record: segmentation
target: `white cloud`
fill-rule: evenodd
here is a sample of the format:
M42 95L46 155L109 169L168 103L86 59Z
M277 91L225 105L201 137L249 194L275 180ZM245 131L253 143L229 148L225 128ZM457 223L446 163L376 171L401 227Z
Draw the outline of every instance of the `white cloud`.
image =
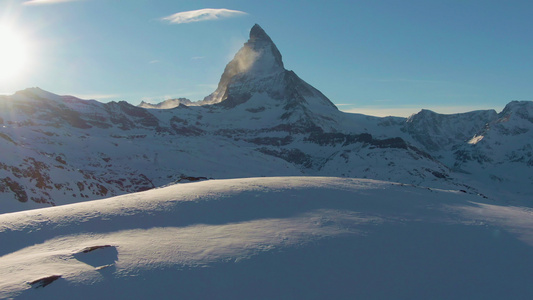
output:
M241 11L225 9L211 9L207 8L198 10L181 12L162 18L162 20L172 23L176 24L196 22L203 21L214 20L239 16L248 14Z
M79 1L77 0L31 0L23 3L23 5L37 5L50 4L54 4L61 3Z

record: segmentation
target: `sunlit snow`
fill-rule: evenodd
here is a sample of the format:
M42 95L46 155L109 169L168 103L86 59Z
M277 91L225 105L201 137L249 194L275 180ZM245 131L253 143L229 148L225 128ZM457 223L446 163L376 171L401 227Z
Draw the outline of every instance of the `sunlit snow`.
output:
M495 299L528 298L533 296L533 286L529 284L533 260L533 213L529 208L501 206L477 195L456 191L431 189L380 181L326 177L273 177L208 181L183 184L112 198L62 206L0 215L0 279L0 298L19 297L23 299L94 298L277 299L289 298L374 299Z

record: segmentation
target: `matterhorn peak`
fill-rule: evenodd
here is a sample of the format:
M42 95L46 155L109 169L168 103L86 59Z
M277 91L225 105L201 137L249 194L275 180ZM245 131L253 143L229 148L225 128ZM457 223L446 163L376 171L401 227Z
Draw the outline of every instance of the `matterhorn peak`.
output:
M268 62L272 63L272 66L264 65L263 63L262 67L276 67L284 69L283 63L281 54L271 39L261 27L256 23L252 28L250 32L250 36L249 41L244 45L249 47L255 51L257 56L257 61L260 58L265 59L269 59L273 58L274 60Z
M256 24L251 28L250 33L250 40L261 39L267 39L271 41L270 37L269 37L259 24Z
M216 90L202 101L202 104L218 104L227 108L232 108L244 103L255 97L261 98L264 103L276 101L277 105L283 105L285 110L280 118L287 121L291 115L294 120L306 119L309 114L308 111L312 106L315 113L321 114L327 111L334 115L338 111L334 104L319 91L298 77L295 73L284 68L281 54L271 39L259 25L255 24L251 29L249 39L237 53L233 59L226 67ZM335 119L329 115L327 118Z
M251 29L249 39L236 54L232 61L228 63L221 77L217 90L204 99L204 103L209 104L221 102L227 98L227 89L229 84L239 79L255 79L272 76L281 73L285 71L281 54L271 39L259 25L255 24Z
M229 71L231 73L236 72L236 74L245 73L252 73L253 77L262 76L266 76L284 71L284 68L281 54L271 39L261 27L257 24L255 24L250 31L249 39L237 53L232 61L228 65L225 71Z

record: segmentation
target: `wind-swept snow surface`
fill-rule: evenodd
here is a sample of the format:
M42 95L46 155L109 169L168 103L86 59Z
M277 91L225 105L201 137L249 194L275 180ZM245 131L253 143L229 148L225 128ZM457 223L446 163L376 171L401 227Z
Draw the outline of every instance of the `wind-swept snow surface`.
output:
M181 184L124 196L69 205L0 215L0 298L41 299L224 299L531 299L533 292L531 281L533 266L533 214L528 208L499 206L477 195L458 191L438 190L380 181L325 177L278 177L218 180Z

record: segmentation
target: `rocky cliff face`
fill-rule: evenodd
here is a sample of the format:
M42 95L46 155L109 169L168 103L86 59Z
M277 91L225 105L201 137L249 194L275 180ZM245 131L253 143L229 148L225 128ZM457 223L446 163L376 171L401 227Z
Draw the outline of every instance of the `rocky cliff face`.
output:
M265 31L257 25L251 29L249 40L226 67L216 91L199 103L178 106L171 109L148 109L121 102L102 103L49 93L37 88L26 89L11 96L0 96L0 178L1 212L93 199L154 188L189 178L223 178L301 175L345 176L386 180L437 188L451 188L478 194L491 194L495 188L513 190L521 197L526 197L532 182L533 101L511 102L499 115L494 111L479 111L462 114L444 115L425 110L408 118L380 118L340 112L328 98L284 67L280 52Z

